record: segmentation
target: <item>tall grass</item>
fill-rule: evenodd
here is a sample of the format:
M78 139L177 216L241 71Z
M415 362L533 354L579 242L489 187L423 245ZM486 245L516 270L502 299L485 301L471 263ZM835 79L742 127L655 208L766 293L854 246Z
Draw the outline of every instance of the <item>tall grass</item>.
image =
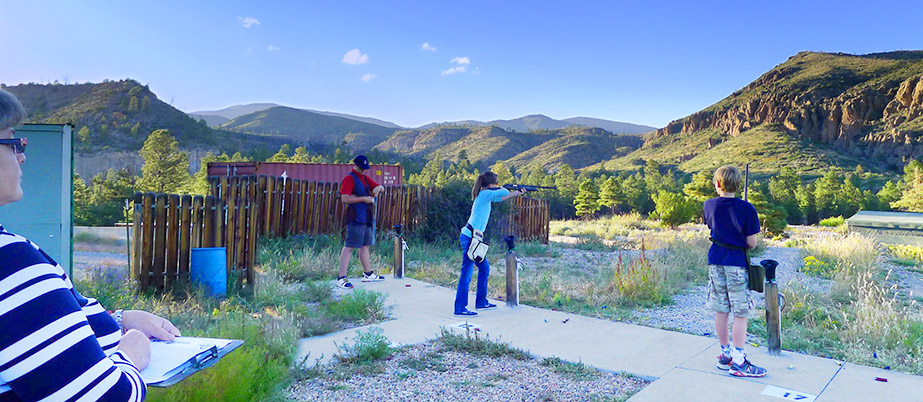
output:
M339 247L337 239L327 236L282 239L268 239L261 242L259 254L264 274L260 276L256 287L233 290L225 300L208 297L202 290L183 283L167 294L139 293L131 286L124 271L99 269L88 272L84 279L75 281L75 287L84 295L98 299L106 308L143 309L170 319L187 336L202 336L245 340L244 345L211 367L168 389L149 389L148 401L256 401L279 398L285 385L291 380L290 369L298 338L327 333L349 327L382 321L388 315L384 294L356 289L336 299L332 290ZM383 257L378 256L376 261L380 264Z
M835 282L832 292L814 292L797 282L790 282L783 291L787 306L782 312L783 348L846 360L856 363L890 368L923 375L923 308L910 297L902 298L895 285L891 284L890 271L884 271L880 264L881 246L870 238L855 233L844 236L825 236L805 245L806 267L809 273L829 276ZM758 320L751 320L754 333L765 335L764 324Z
M638 212L631 212L626 214L610 216L590 221L573 220L557 221L550 222L550 234L580 237L592 236L603 239L612 239L618 236L627 236L633 232L654 230L657 225L657 221L646 220Z
M882 249L877 242L864 235L854 233L844 236L833 235L820 237L811 242L807 243L803 249L803 253L834 266L832 275L839 284L847 286L851 284L858 278L867 274L876 272L880 269L877 261Z

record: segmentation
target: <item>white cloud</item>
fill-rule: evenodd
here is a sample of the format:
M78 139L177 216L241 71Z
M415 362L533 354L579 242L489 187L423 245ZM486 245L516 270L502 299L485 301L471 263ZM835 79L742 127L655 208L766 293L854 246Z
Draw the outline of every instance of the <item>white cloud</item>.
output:
M448 75L458 73L463 73L467 70L465 66L454 66L456 67L451 67L450 69L443 71L442 71L441 75Z
M421 48L424 50L433 51L433 52L437 51L437 48L432 46L427 43L429 42L425 42L422 46Z
M257 19L253 17L249 16L245 17L239 17L239 20L244 28L249 28L254 25L260 25L260 21Z
M369 82L373 79L378 77L379 76L369 73L367 73L361 77L362 81Z
M467 57L455 57L449 62L452 63L456 63L459 65L465 65L470 64L470 59Z
M279 47L270 44L267 48L269 52L277 52L281 49Z
M368 61L368 54L362 54L358 48L350 51L345 54L341 62L352 65L361 64L366 64Z

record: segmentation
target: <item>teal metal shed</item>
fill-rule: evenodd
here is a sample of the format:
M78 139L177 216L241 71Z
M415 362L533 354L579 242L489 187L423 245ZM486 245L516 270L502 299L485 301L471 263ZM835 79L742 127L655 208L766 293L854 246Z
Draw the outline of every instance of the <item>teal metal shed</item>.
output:
M72 246L73 146L72 125L26 124L17 128L17 136L29 138L26 152L27 160L22 168L23 172L22 185L24 193L22 200L0 207L0 220L7 230L25 236L38 245L50 256L54 259L72 276Z

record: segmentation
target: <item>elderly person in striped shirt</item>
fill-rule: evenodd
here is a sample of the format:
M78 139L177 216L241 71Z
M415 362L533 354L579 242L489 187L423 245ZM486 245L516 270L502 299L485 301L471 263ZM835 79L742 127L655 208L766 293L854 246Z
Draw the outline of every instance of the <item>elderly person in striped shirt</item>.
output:
M170 340L181 334L169 321L143 311L117 311L111 316L96 300L80 296L62 268L36 245L23 237L9 232L0 225L0 402L15 401L143 401L147 391L139 372L150 362L150 337ZM10 92L0 89L0 206L18 201L22 196L20 165L25 163L25 138L16 138L14 129L26 116L23 106Z

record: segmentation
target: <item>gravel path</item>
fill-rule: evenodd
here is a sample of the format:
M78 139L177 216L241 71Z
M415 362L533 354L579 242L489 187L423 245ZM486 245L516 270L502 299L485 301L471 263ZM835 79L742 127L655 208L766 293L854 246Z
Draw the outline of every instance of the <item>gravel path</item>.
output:
M686 292L673 297L674 303L666 306L638 311L630 321L639 324L659 328L670 329L698 335L714 336L714 312L705 307L707 284L700 284ZM818 291L830 290L831 282L827 280L809 277L797 270L803 265L800 249L779 247L768 247L765 252L758 257L753 258L754 263L764 259L772 259L778 261L777 275L782 290L790 280L797 280L813 290ZM764 298L762 293L752 292L750 294L753 305L751 317L763 317ZM758 340L754 337L751 341Z
M127 275L128 262L126 253L120 253L85 251L75 250L73 256L73 267L74 279L84 279L92 270L120 271L125 271Z
M474 356L445 349L439 342L435 341L402 349L385 362L381 373L367 376L353 375L346 379L336 379L335 366L324 367L328 377L295 382L289 390L289 400L306 401L462 401L566 401L609 400L637 392L648 383L640 379L592 370L596 378L580 381L557 374L553 369L541 365L539 359L517 360L509 357L491 358Z

